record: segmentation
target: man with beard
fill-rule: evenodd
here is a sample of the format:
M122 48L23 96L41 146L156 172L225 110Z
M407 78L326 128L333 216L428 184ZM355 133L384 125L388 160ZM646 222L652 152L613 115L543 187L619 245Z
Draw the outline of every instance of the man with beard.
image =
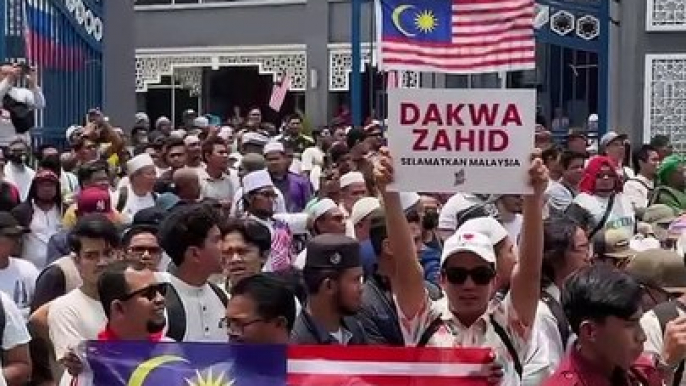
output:
M98 280L97 287L100 301L107 319L107 323L97 337L98 341L143 341L158 342L164 339L163 331L166 325L165 310L165 295L169 284L158 282L153 272L149 270L134 270L127 261L117 261L106 267ZM83 365L84 361L75 352L70 352L62 362L71 376L80 378L71 382L80 386L92 385L92 374L84 371Z
M308 302L296 319L291 338L292 344L319 345L365 345L367 341L364 331L358 321L350 317L361 308L363 270L361 264L359 243L354 239L338 234L324 234L315 237L308 243L306 261L303 271L303 277L308 293Z

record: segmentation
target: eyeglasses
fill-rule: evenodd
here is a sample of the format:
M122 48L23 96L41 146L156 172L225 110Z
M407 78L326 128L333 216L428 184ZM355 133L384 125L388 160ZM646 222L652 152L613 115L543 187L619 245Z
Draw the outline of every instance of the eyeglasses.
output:
M243 335L245 328L256 323L263 322L266 320L259 318L247 321L243 321L235 319L230 319L225 317L220 320L219 324L219 328L226 328L229 335Z
M158 293L163 296L166 296L168 285L167 283L158 283L143 288L128 294L118 299L122 301L127 301L135 297L140 296L145 298L150 301L152 301L156 298Z
M456 267L443 269L443 273L446 277L449 283L456 285L464 285L470 276L472 280L476 285L488 285L495 276L495 271L489 267L482 266L477 268L469 269Z

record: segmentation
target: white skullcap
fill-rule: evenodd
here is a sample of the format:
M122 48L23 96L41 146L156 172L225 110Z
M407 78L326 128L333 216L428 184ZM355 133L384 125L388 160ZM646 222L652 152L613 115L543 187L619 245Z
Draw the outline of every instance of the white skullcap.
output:
M364 177L362 173L356 171L352 171L345 174L340 178L340 188L344 188L354 183L365 183L365 181Z
M309 209L310 217L312 221L315 221L329 211L338 207L334 201L328 198L326 198L319 201L315 204Z
M253 132L248 132L243 134L242 139L242 144L251 144L260 146L264 146L265 144L269 142L269 138L259 133Z
M274 186L271 178L269 174L266 170L259 170L248 174L244 176L242 180L243 188L244 193L247 194L265 187L272 187Z
M482 234L489 238L491 244L495 245L504 239L509 235L507 231L497 220L492 217L480 217L466 221L456 232L473 232Z
M598 114L591 114L590 116L589 114L588 121L591 122L597 122L599 121L599 117Z
M372 197L364 197L357 201L353 206L349 219L354 226L361 221L370 214L381 207L380 201L376 198Z
M171 124L171 120L165 116L162 116L158 118L155 123L155 127L158 127L163 124Z
M70 140L73 135L78 131L84 129L80 126L76 125L73 125L68 128L67 129L65 135L66 133L66 139L69 140Z
M209 127L209 121L207 118L203 117L198 117L193 120L193 126L196 127L201 128L205 128Z
M142 121L149 122L149 118L148 115L144 112L139 112L135 114L135 120L137 123Z
M421 197L417 193L413 192L401 192L400 194L399 192L400 200L403 211L406 211L410 209L414 206L419 202Z
M233 128L229 126L222 126L219 131L218 136L226 141L228 141L229 137L231 137L233 133Z
M200 142L200 140L198 136L192 135L190 135L184 138L184 144L187 146L194 143Z
M268 142L264 147L263 154L266 155L271 152L278 152L285 153L285 149L283 144L281 142L275 141L271 141L273 142Z
M127 171L128 175L131 175L138 171L147 166L155 166L154 162L151 156L147 153L143 153L134 157L128 161L126 165L127 167Z
M172 131L171 130L170 136L175 138L182 139L186 136L186 131L181 129L176 130Z

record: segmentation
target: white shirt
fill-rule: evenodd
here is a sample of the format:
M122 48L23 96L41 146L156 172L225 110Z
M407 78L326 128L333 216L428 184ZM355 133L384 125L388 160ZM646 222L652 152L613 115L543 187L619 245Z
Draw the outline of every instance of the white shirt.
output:
M45 97L39 87L31 90L19 87L13 87L7 77L0 82L0 98L2 98L7 94L15 100L26 104L34 109L39 110L45 108ZM5 110L0 107L0 146L7 146L11 140L17 136L16 131L11 121L9 111ZM25 137L30 137L27 135L21 135Z
M574 339L571 334L567 342L567 347L563 346L562 338L558 327L557 320L548 306L545 302L539 300L536 316L535 327L544 337L544 341L547 346L548 361L551 369L556 369L564 357L566 352L567 348ZM560 302L560 289L552 283L544 290L556 301Z
M204 198L210 198L218 200L230 200L234 198L234 193L237 189L232 178L228 173L224 173L218 178L213 178L208 174L206 170L202 170L199 175L201 186L201 196Z
M615 197L611 211L604 225L604 230L613 229L623 229L628 235L634 235L635 219L635 213L632 204L624 194L618 192ZM590 228L595 228L602 219L609 203L609 198L601 197L594 195L590 195L586 193L581 193L575 198L574 202L589 212L593 218L593 222Z
M50 305L48 316L49 337L53 345L55 356L59 361L71 348L76 348L83 340L95 340L100 332L105 328L107 321L102 305L99 301L89 297L78 288L54 300Z
M519 238L523 222L523 218L521 214L515 214L515 215L512 221L508 222L501 221L501 225L506 229L512 241L517 245L519 244Z
M152 193L148 193L143 196L136 195L130 185L126 185L127 193L126 202L121 212L128 221L132 221L135 214L141 210L155 206L155 200ZM113 207L116 207L119 202L119 197L120 191L118 190L112 194L112 199Z
M3 292L12 299L17 306L22 312L25 317L28 318L31 299L34 295L35 285L39 272L34 265L26 260L10 257L9 264L6 268L0 270L0 291Z
M209 284L205 284L201 287L194 287L180 280L173 275L169 275L169 282L177 292L185 311L186 329L183 342L216 342L227 343L227 332L221 321L225 316L225 307L219 298Z
M476 196L471 194L457 193L448 200L439 213L439 222L438 229L445 230L457 230L457 214L462 211L476 205L480 205L484 202Z
M646 340L644 343L644 351L651 354L660 355L662 351L664 343L664 335L660 327L659 321L654 311L651 310L644 313L640 321L641 326L646 336ZM680 307L677 307L678 316L682 316L686 315ZM682 377L680 385L682 386L686 386L686 377ZM667 384L671 386L671 383Z
M564 213L567 208L574 200L576 192L574 192L560 181L550 181L544 195L544 201L549 210L553 210L559 213Z
M5 179L15 185L19 192L21 201L25 201L27 198L31 184L35 175L35 171L27 166L21 166L17 167L8 161L4 168Z
M649 190L654 189L654 181L651 180L640 174L635 177L628 180L624 183L623 190L624 195L626 196L631 203L635 211L643 210L647 208L649 200Z
M319 147L313 146L304 150L301 156L302 159L301 164L301 171L305 171L309 172L309 178L315 192L319 190L320 186L320 180L322 168L324 164L324 152Z
M33 263L35 267L41 270L45 267L47 256L47 245L50 238L60 230L61 216L58 209L55 205L49 211L43 211L33 203L33 214L29 228L31 232L24 235L23 242L22 258Z
M5 319L5 328L2 334L2 348L5 352L18 346L30 343L31 338L26 326L26 321L14 302L6 295L0 291L0 300L4 309ZM6 379L0 374L0 386L7 386ZM0 358L0 365L2 365L2 358Z

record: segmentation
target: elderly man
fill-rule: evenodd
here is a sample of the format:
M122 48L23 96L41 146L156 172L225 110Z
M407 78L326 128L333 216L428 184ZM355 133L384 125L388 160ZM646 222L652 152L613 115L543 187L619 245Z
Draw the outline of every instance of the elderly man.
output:
M346 234L351 237L355 236L354 225L349 220L350 215L356 202L362 198L368 195L368 191L364 176L361 172L353 171L345 174L340 178L341 199L341 203L340 207L346 218Z
M114 196L115 207L118 212L125 216L127 221L131 221L137 212L155 205L156 195L153 191L156 180L156 170L154 161L148 153L143 153L133 158L127 162L127 170L129 178L129 183L121 186Z

